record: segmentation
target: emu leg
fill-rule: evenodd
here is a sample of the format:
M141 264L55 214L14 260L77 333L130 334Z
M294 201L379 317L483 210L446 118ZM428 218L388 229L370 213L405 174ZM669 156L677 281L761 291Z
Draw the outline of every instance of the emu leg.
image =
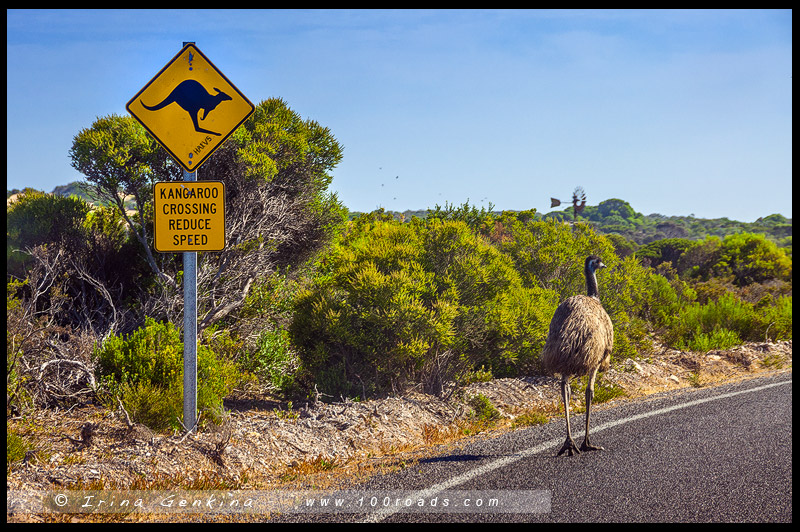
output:
M589 379L586 390L586 406L585 421L586 425L585 430L585 438L580 448L581 451L599 450L603 450L603 447L591 445L589 438L590 412L591 408L591 403L593 399L595 380L597 373L597 368L592 373Z
M562 377L561 386L562 398L564 402L567 436L566 441L556 456L559 456L565 452L570 456L576 453L580 453L571 436L569 412L569 408L571 391L567 376Z

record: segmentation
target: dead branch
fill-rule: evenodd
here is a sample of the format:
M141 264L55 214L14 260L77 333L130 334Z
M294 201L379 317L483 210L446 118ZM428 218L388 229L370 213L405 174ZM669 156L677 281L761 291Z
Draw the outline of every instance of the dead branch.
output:
M134 428L134 424L131 420L129 415L127 411L124 407L120 397L118 396L117 395L117 400L119 407L124 415L125 417L126 424L129 430Z

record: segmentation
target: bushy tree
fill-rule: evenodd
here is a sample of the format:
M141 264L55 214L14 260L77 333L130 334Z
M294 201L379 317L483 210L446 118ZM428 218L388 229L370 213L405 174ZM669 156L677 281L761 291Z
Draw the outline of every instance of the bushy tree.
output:
M31 189L26 189L7 207L7 273L19 279L25 279L25 263L30 261L30 255L27 251L42 245L51 245L72 248L79 242L85 239L83 224L86 216L90 209L84 201L76 197L65 197L44 193Z
M743 286L753 283L760 283L771 279L790 280L792 273L791 260L772 242L766 239L763 235L747 233L741 233L728 236L722 242L718 259L714 269L717 275L733 274L735 285Z
M98 197L115 206L141 245L148 263L153 271L162 281L176 289L175 278L167 275L153 254L150 243L152 228L150 224L144 222L151 209L153 184L157 181L180 180L181 169L171 160L153 137L132 117L123 117L113 114L98 119L88 128L81 130L75 137L69 153L73 167L85 176ZM125 209L124 199L133 195L137 208L135 216Z
M636 213L629 203L619 199L609 199L599 203L596 210L597 219L599 219L616 216L625 223L633 220L636 218ZM593 220L596 218L589 218Z
M229 316L240 309L255 281L278 267L302 262L330 236L334 228L344 220L344 210L335 195L326 192L331 180L330 172L341 160L341 147L328 129L311 120L304 120L281 100L272 99L260 102L254 113L198 171L198 180L210 179L224 181L226 188L226 248L220 252L198 254L198 326L201 330ZM75 137L71 153L73 165L84 174L100 196L112 202L138 241L143 255L157 281L138 308L138 316L154 315L178 322L182 311L181 263L177 254L153 254L152 249L152 191L154 182L182 180L182 171L134 118L112 115L98 120ZM132 195L138 208L135 215L125 211L123 198Z
M679 262L679 271L685 272L688 277L706 282L713 277L731 277L734 284L740 287L753 283L760 283L774 279L791 281L791 259L774 243L766 239L762 234L740 233L727 236L723 239L716 237L710 237L686 249Z
M655 241L643 246L636 251L636 255L644 264L654 268L665 262L668 262L677 267L681 258L685 251L695 246L697 244L691 240L680 238L670 238Z

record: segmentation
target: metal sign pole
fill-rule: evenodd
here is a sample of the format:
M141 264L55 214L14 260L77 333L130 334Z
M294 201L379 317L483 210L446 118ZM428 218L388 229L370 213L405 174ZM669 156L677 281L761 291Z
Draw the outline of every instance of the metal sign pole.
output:
M184 276L183 280L184 288L184 375L183 379L184 387L183 411L184 427L189 431L195 430L197 410L197 256L196 252L183 252L183 259ZM197 181L197 172L189 172L183 168L183 181ZM191 42L183 42L183 48Z
M183 414L184 426L189 432L195 429L197 410L197 252L183 252L183 259L184 317L184 370L183 381L184 385L183 398ZM183 170L183 181L197 181L197 172L189 172Z

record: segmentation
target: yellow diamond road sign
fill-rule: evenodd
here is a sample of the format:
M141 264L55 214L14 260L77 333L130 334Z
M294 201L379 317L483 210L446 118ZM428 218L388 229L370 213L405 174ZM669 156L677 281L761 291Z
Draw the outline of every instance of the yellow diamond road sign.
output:
M142 89L127 103L126 108L159 142L184 169L193 173L254 111L254 106L207 58L194 44L189 43Z
M219 251L225 248L225 196L224 183L217 181L186 181L182 182L159 182L154 184L154 248L161 253L210 251Z

